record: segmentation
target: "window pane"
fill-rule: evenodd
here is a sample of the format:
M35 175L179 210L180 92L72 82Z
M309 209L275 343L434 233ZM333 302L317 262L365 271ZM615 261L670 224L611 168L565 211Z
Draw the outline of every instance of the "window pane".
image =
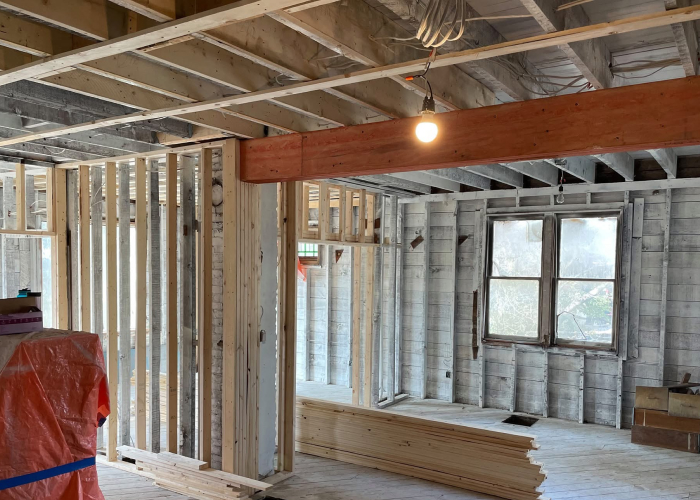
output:
M617 217L593 217L591 218L569 218L561 220L561 237L559 277L566 278L615 279L616 250L617 240Z
M489 300L489 319L488 330L490 335L538 338L539 283L535 280L516 280L494 279L490 281Z
M541 277L542 234L543 220L513 220L511 221L493 221L492 261L492 276L511 277Z
M559 339L583 342L612 343L612 337L614 284L609 282L567 281L561 280L558 284L557 309L557 335Z

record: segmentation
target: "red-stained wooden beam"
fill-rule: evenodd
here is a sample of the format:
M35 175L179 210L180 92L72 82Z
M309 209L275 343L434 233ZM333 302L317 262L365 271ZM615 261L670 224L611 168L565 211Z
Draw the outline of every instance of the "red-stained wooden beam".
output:
M419 119L411 118L291 135L243 141L241 148L241 179L248 182L260 183L344 177L573 156L696 145L700 144L700 76L485 107L438 114L439 134L434 143L422 144L415 138L414 129Z

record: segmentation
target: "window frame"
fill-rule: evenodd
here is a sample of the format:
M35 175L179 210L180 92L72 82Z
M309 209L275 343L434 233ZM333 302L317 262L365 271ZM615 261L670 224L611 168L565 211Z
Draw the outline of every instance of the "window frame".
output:
M542 343L542 329L541 329L544 280L545 275L544 270L545 253L544 242L544 233L546 220L544 214L527 214L525 215L497 215L489 216L487 220L487 237L486 239L488 247L487 257L485 262L484 285L484 324L483 329L484 333L483 338L493 343L518 343L534 345L538 345ZM530 221L541 220L543 225L543 237L541 253L540 270L540 277L492 277L493 248L493 223L497 221L518 221L516 220ZM537 280L539 284L538 303L538 316L537 320L538 328L538 333L537 337L531 338L524 337L489 334L489 310L491 281L494 279L534 281Z
M483 299L482 342L489 344L519 344L549 347L607 351L616 352L618 347L620 303L621 299L621 272L623 237L623 208L609 209L573 210L569 211L553 206L551 211L539 211L504 214L487 214L485 241L486 253L482 275L484 295ZM493 239L493 222L505 220L543 220L541 275L539 279L538 314L538 334L536 338L530 338L489 334L489 316L490 284L493 279L532 280L538 279L531 277L492 277ZM561 221L565 218L576 218L613 217L617 219L616 237L615 276L614 280L592 279L569 279L559 278L559 260L561 252ZM613 282L613 306L612 337L610 343L570 341L559 339L556 333L556 305L559 280L570 281L596 281ZM546 263L551 259L550 266Z
M320 260L321 250L321 246L317 243L309 243L304 241L298 243L298 246L303 245L316 245L316 256L305 255L301 255L298 247L297 249L297 256L300 262L303 266L310 267L320 266L321 262Z
M550 326L552 345L571 348L612 351L617 351L619 323L620 287L623 213L622 209L613 211L575 212L564 212L555 214L556 222L554 229L554 243L555 251L552 268L551 311ZM578 218L594 218L597 217L613 217L617 218L616 235L615 275L613 279L599 279L559 278L559 264L561 252L561 224L563 219ZM613 303L612 334L610 343L572 341L558 338L557 331L556 306L560 281L603 282L613 282Z

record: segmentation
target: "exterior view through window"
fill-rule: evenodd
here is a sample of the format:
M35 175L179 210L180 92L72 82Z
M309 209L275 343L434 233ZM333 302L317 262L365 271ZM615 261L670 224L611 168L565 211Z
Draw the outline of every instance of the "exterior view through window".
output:
M546 342L556 344L592 345L610 348L614 342L617 284L618 214L575 216L550 214L546 216L521 218L492 218L489 224L489 249L487 266L486 337L490 338L528 342ZM543 325L548 325L552 338L543 338ZM552 311L551 317L542 317L540 311ZM551 280L552 286L542 287ZM548 303L551 307L540 307Z

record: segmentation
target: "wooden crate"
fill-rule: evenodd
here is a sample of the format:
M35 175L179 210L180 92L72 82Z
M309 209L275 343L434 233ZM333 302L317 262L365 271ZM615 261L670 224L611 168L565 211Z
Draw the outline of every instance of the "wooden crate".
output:
M648 409L653 410L668 411L669 407L669 394L676 393L685 393L690 388L699 387L700 383L685 383L668 386L659 387L641 386L636 386L635 403L634 408Z
M671 393L669 396L669 415L677 417L682 417L694 419L700 419L700 395L696 394L689 394Z
M632 438L632 443L694 453L698 453L700 446L700 434L680 431L649 427L638 425L633 425L631 434Z
M669 413L655 410L639 409L634 409L634 424L641 426L680 431L692 433L700 433L700 419L679 417L669 415Z

